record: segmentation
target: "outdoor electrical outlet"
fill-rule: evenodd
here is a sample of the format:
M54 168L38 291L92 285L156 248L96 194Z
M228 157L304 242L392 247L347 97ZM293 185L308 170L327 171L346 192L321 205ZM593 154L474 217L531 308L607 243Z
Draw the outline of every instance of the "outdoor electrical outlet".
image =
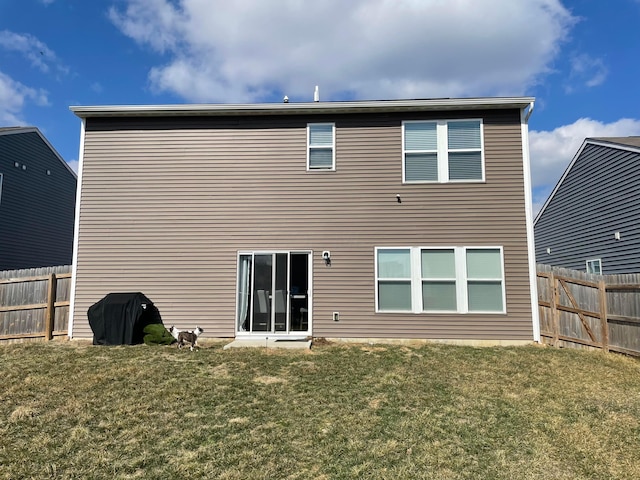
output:
M338 322L339 320L339 312L333 312L333 321Z

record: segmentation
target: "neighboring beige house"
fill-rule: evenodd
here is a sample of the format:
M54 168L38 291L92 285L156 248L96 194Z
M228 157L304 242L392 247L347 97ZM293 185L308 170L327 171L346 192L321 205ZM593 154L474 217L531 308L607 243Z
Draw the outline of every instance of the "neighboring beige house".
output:
M533 98L519 97L225 105L81 106L70 108L82 121L82 136L70 336L78 338L92 337L86 314L88 307L110 292L142 292L156 304L166 325L204 328L206 337L251 338L435 339L468 342L483 340L506 343L530 342L539 339L531 208L527 120L533 106Z

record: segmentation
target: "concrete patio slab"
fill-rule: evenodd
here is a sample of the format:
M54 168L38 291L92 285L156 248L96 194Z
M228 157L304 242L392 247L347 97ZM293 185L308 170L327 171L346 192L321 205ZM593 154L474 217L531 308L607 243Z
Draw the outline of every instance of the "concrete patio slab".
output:
M311 348L311 340L289 340L267 339L237 339L223 347L223 349L238 348L267 348L298 349L305 349L307 350Z

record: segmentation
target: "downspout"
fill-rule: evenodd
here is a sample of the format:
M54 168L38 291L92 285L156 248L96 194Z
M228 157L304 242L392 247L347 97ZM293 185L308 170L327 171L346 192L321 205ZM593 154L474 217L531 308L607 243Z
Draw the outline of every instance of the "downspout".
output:
M86 119L81 118L81 131L80 135L78 172L76 194L74 230L73 256L72 263L72 270L71 289L69 310L68 333L69 339L73 338L74 313L76 293L76 287L79 234L80 216L80 210L82 186L85 134Z
M525 124L528 124L528 121L530 117L533 112L534 108L534 101L530 102L530 103L528 112L524 120Z
M533 100L530 104L526 113L524 107L521 111L521 124L524 186L525 210L528 253L529 280L530 284L531 307L533 338L535 342L540 343L540 327L537 286L537 277L535 255L535 248L533 218L532 191L531 168L529 148L529 140L528 121L534 109L534 104Z

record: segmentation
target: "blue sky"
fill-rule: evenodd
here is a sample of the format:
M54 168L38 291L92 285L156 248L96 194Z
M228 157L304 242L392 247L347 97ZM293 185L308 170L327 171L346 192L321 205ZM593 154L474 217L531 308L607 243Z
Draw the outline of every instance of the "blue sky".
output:
M0 0L0 126L31 125L39 128L64 159L77 169L80 122L69 110L69 105L279 102L286 93L292 101L312 101L314 85L320 85L321 100L459 97L529 95L537 98L530 124L534 208L539 208L586 136L640 136L640 69L639 0L349 0L233 0Z

